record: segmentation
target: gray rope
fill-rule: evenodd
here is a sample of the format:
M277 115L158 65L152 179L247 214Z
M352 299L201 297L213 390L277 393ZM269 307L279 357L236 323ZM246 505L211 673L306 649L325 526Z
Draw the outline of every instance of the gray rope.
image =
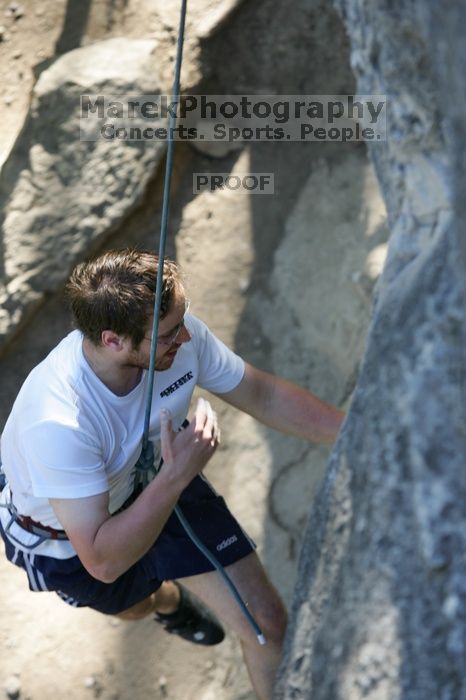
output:
M158 471L154 464L154 449L149 437L150 418L153 394L155 373L155 362L162 294L163 277L168 221L174 148L174 136L177 116L177 107L175 111L170 110L169 125L169 137L167 151L164 186L158 261L158 267L154 305L154 318L151 339L150 362L148 372L148 380L144 426L142 440L142 450L136 465L136 473L138 480L138 484L145 488ZM265 637L246 606L235 586L223 567L198 538L187 521L180 507L176 505L174 511L181 524L192 541L211 563L223 578L254 631L261 645L266 643ZM182 0L175 69L175 75L172 92L172 100L178 106L180 91L180 80L187 0Z
M216 569L223 579L254 631L260 644L265 646L266 640L261 630L245 604L235 586L221 564L217 560L203 543L197 536L182 512L179 506L175 506L175 512L181 524L192 541Z
M172 173L173 169L174 138L169 138L168 142L164 185L160 239L159 246L158 269L154 307L154 319L152 332L149 375L152 379L148 384L147 405L143 436L143 446L147 445L150 419L150 412L153 390L153 380L155 369L155 359L162 294L163 270L165 255ZM180 79L187 0L182 0L181 14L178 41L174 81L172 93L173 101L178 105L180 89ZM169 126L169 135L174 134L177 116L177 108L174 112L170 109Z
M175 143L174 138L178 108L169 111L169 127L168 132L169 136L166 161L163 198L158 260L158 273L156 279L156 289L154 303L154 311L151 341L150 362L149 366L146 405L142 442L142 451L136 467L142 479L143 486L147 485L148 481L155 475L153 444L149 440L149 433L151 409L154 385L156 352L160 313L162 298L163 272L166 244L173 163L174 147ZM180 80L187 4L187 0L182 0L175 67L175 74L172 92L172 101L178 105L180 92Z

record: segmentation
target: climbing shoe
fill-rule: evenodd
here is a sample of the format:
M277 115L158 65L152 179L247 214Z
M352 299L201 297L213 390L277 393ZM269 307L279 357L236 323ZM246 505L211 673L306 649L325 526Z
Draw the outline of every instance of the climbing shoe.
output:
M224 638L225 634L223 629L219 622L211 611L198 599L177 582L175 582L180 592L180 600L178 609L173 613L169 614L155 613L155 620L161 624L168 633L177 635L195 644L206 645L215 645L220 643Z

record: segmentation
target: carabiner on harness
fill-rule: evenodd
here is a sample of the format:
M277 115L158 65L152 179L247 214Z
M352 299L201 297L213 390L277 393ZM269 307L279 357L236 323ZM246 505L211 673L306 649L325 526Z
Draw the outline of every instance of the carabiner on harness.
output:
M37 541L28 545L19 540L12 532L12 526L16 523L20 528L19 516L18 512L11 499L11 492L7 496L8 500L4 502L0 502L0 507L9 511L10 518L6 526L2 527L6 536L7 536L9 540L22 548L29 550L33 550L48 539L50 538L44 534L40 534L36 532L31 533L37 537ZM1 489L2 493L6 485L6 480L2 471L1 473L2 481L3 485Z

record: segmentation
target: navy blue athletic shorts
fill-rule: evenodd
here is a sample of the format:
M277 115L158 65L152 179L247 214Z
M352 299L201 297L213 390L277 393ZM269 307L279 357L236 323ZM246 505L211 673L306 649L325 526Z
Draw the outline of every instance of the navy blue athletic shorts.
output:
M144 556L114 582L107 584L92 577L83 566L77 556L66 559L59 559L22 551L9 541L0 527L5 544L7 559L26 570L30 589L34 591L54 591L67 603L76 607L89 607L108 614L116 614L122 612L143 600L159 588L164 580L171 580L212 571L214 567L192 542L184 530L174 511L169 518L156 541ZM197 476L181 494L178 504L196 535L225 568L252 552L255 546L229 511L223 498L217 494L204 476Z

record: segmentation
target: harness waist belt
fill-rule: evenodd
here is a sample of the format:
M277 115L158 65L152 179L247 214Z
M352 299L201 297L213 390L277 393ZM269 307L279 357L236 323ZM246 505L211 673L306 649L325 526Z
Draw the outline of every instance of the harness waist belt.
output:
M61 540L67 540L69 539L65 531L56 529L42 524L34 520L29 516L24 516L17 513L13 506L13 509L9 509L15 522L25 530L44 539ZM119 513L133 503L142 490L141 488L136 488L134 492L116 512L115 514Z
M41 537L54 540L67 540L68 538L65 531L61 530L58 530L35 521L29 516L24 516L17 514L15 517L15 521L25 530Z

